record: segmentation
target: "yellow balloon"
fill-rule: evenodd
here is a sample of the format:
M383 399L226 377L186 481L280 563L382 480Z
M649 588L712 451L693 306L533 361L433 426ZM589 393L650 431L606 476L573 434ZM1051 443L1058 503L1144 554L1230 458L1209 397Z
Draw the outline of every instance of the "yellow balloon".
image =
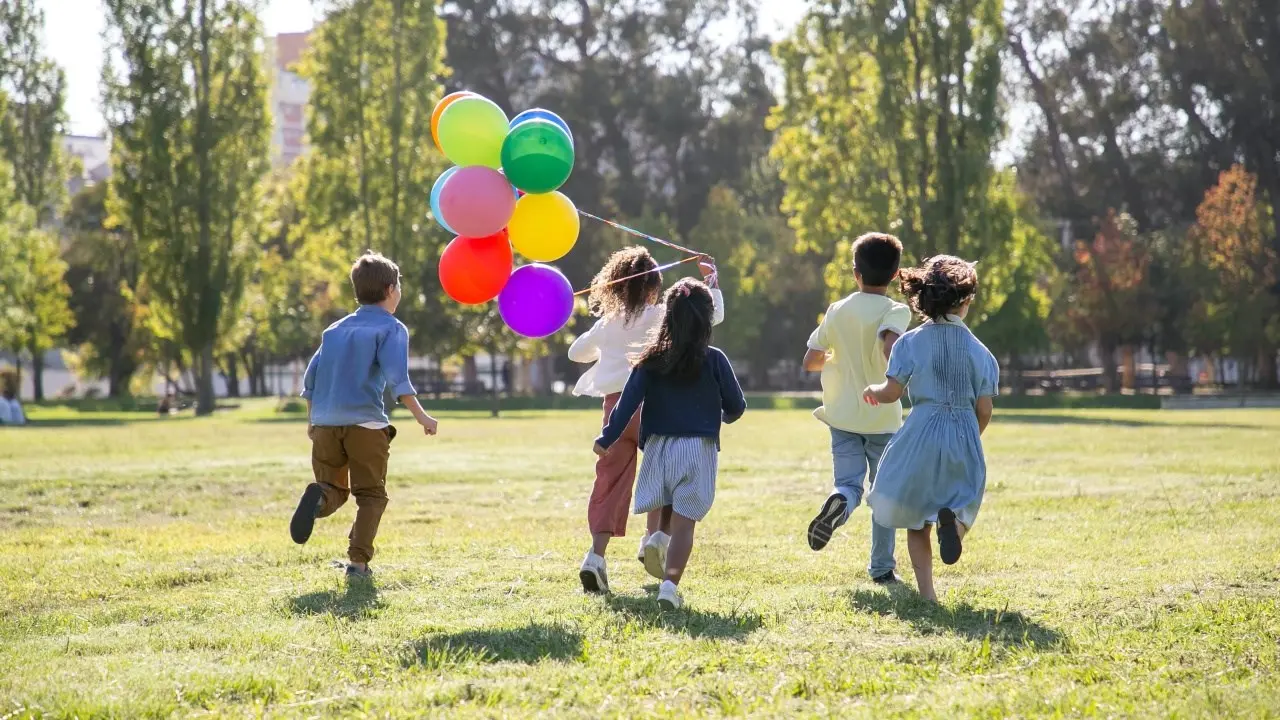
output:
M578 239L580 228L580 220L575 206L570 199L559 191L545 194L526 194L517 201L515 211L508 225L510 242L515 250L530 260L537 262L550 262L560 259L572 249Z

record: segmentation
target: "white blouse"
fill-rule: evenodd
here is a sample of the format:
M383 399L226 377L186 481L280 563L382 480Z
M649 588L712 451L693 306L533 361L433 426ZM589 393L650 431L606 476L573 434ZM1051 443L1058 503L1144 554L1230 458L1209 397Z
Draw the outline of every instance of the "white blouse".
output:
M629 323L620 317L600 318L590 330L577 338L568 350L568 358L575 363L596 363L580 377L573 391L573 395L601 397L622 391L630 374L633 358L644 349L652 332L660 326L665 313L665 305L657 304L648 306ZM710 289L714 305L712 324L717 325L723 321L724 315L723 293L718 289Z

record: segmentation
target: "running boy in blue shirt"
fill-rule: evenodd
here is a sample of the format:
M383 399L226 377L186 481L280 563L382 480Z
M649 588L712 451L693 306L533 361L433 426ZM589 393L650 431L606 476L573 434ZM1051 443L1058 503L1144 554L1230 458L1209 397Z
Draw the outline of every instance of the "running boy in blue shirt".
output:
M316 518L333 514L354 494L358 512L349 535L347 577L364 578L372 575L368 565L374 553L373 542L388 499L385 488L390 443L396 434L384 406L383 396L388 384L399 401L409 409L428 437L437 434L437 421L423 411L408 376L408 330L393 315L401 299L399 266L379 254L368 252L353 264L350 277L360 308L323 331L321 345L306 367L302 396L307 399L314 482L306 487L289 526L293 541L303 545L311 536Z

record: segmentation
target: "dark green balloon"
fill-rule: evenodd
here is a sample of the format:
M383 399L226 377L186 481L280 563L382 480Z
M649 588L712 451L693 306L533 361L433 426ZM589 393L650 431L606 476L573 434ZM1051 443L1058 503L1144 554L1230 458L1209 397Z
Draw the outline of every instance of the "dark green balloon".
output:
M533 119L518 124L510 130L503 143L501 151L501 159L503 170L508 180L518 189L530 194L542 194L554 191L561 187L571 174L574 162L574 150L572 141L562 128L549 120Z

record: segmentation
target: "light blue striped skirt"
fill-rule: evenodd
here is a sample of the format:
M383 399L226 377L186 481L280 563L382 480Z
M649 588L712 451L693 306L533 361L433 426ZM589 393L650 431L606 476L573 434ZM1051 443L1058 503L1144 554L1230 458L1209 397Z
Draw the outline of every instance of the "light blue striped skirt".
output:
M714 437L677 437L656 435L648 438L644 450L643 459L635 490L634 514L641 514L667 506L672 506L674 512L695 521L702 521L710 511L714 499L718 459L718 451Z

